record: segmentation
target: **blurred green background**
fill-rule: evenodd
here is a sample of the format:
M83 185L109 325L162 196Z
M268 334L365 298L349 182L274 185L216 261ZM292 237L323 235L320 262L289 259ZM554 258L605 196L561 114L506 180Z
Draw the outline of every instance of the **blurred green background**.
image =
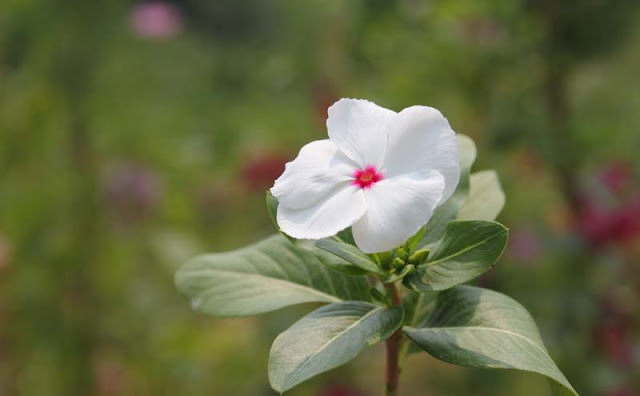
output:
M499 220L511 228L510 246L496 268L476 282L513 296L532 311L552 356L582 395L640 396L640 3L636 0L463 0L455 1L381 0L329 1L269 0L93 1L1 0L0 9L0 395L275 395L268 386L266 366L269 347L275 336L312 307L303 306L249 319L218 319L195 314L173 287L173 274L183 260L196 253L234 249L274 232L263 205L264 192L305 142L325 138L326 108L340 97L366 98L397 111L414 104L430 105L443 111L456 131L473 137L479 148L475 169L497 169L508 201ZM530 374L462 369L418 353L407 360L402 379L402 395L547 395L546 381ZM290 395L355 396L382 395L383 347L379 344L351 363L296 388Z

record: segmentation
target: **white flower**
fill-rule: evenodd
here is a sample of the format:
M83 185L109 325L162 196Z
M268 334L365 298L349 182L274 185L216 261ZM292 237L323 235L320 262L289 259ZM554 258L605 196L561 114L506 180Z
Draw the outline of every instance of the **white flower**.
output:
M278 199L277 222L283 232L297 239L319 239L331 236L351 225L356 246L367 253L387 251L401 245L427 223L436 207L446 201L453 193L459 180L460 172L456 137L448 122L438 110L423 106L412 106L397 113L365 100L341 99L329 108L327 123L329 139L311 142L301 149L297 158L287 164L284 172L276 181L270 192Z

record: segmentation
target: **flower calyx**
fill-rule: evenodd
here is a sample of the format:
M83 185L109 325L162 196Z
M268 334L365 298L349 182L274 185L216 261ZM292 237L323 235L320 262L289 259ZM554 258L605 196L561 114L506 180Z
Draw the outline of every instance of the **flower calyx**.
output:
M394 250L391 257L393 257L387 267L387 277L382 281L385 283L391 283L402 279L407 275L414 271L416 267L424 263L428 257L430 250L428 249L421 249L410 254L402 247L401 247Z

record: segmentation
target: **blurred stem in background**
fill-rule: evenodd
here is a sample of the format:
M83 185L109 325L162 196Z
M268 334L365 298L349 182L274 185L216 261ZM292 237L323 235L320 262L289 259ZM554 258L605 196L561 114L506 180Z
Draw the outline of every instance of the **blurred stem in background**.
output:
M552 2L545 1L542 14L544 19L545 35L542 52L543 56L543 87L547 113L549 118L549 127L546 132L548 135L545 140L552 143L551 145L553 164L558 181L558 186L564 197L571 215L570 223L575 224L579 216L580 206L577 171L579 164L573 153L575 149L575 144L572 140L571 127L571 112L567 89L569 71L565 61L554 49L553 43L557 40L557 19L553 14Z
M558 44L563 42L562 33L563 21L558 11L559 7L556 1L548 0L539 0L536 4L536 10L539 16L543 31L542 35L541 50L543 64L542 71L542 83L543 97L548 118L548 127L544 134L543 140L548 143L549 157L552 161L552 168L556 175L558 188L562 193L569 212L571 225L575 228L580 212L580 205L577 169L579 165L575 154L576 144L572 141L571 116L571 106L569 101L568 82L570 67L565 48Z
M101 310L101 301L94 287L96 268L102 256L100 226L101 212L99 196L100 163L93 146L93 139L88 120L88 110L92 97L92 85L96 63L100 30L100 21L105 7L97 3L77 0L67 2L59 9L64 15L65 26L55 59L53 80L63 96L68 125L68 163L70 174L70 205L67 210L68 221L71 225L71 250L67 256L68 260L63 270L63 281L59 283L61 300L60 315L63 321L63 343L68 349L67 353L68 359L66 395L86 395L94 393L95 380L94 361L97 346L99 342L99 317Z

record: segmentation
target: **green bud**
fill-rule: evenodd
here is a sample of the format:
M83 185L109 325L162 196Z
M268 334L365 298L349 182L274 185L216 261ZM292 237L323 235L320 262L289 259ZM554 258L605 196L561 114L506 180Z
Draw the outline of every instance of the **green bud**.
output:
M412 254L408 259L409 263L416 264L420 264L426 260L431 250L427 249L420 249Z
M395 250L397 257L398 257L406 261L408 257L408 254L404 248L400 247Z
M396 257L392 262L392 267L398 269L402 268L406 265L405 261L398 257Z
M411 264L407 264L399 273L388 276L384 281L384 283L392 283L404 278L407 275L414 271L415 267Z

